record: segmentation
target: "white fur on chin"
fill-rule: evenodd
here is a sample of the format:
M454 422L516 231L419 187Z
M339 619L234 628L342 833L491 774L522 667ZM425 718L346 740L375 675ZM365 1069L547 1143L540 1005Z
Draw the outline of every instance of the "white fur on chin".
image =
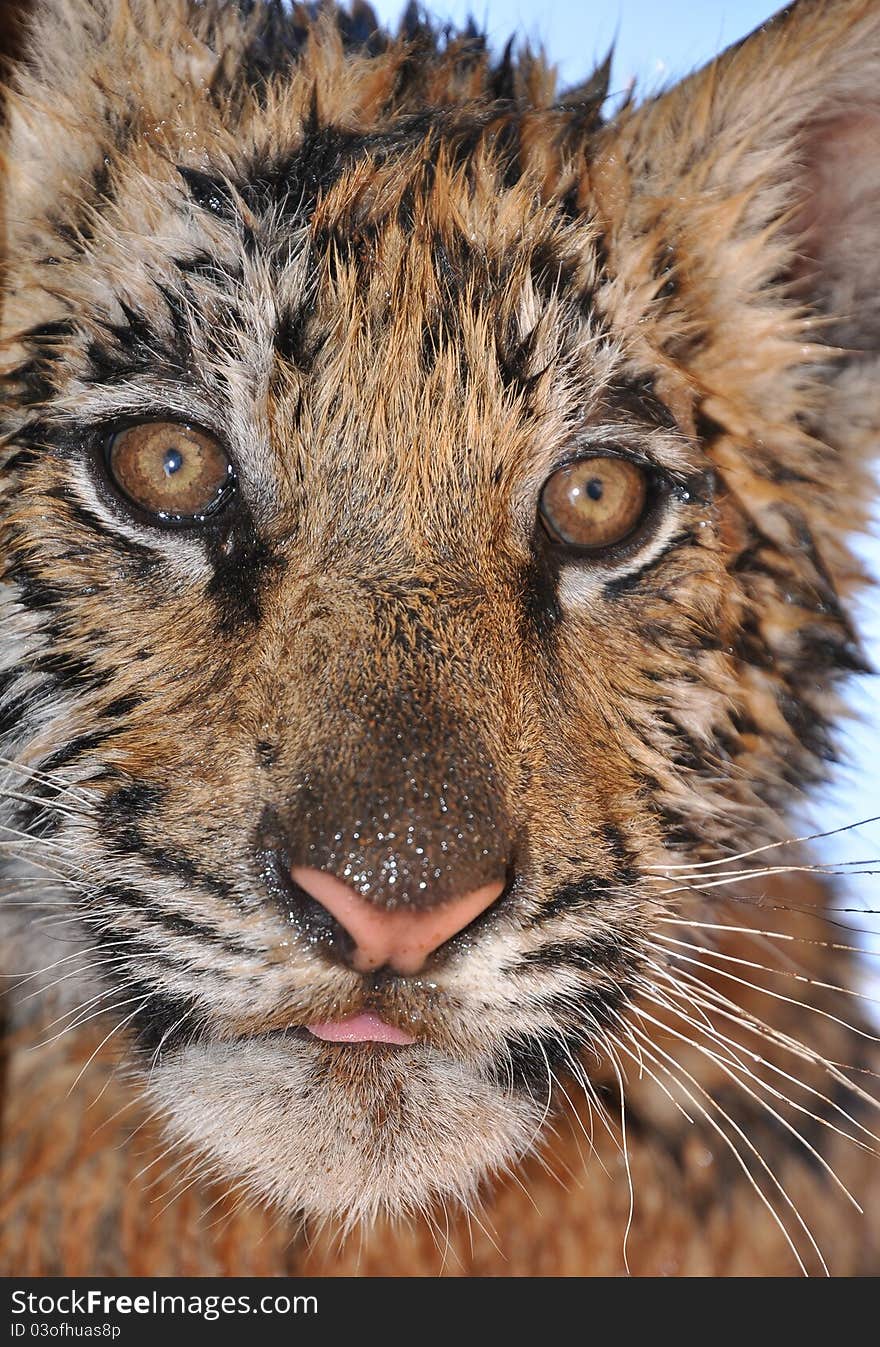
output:
M423 1209L436 1198L471 1201L483 1176L513 1163L528 1147L541 1123L541 1105L527 1096L510 1094L469 1067L428 1048L377 1050L371 1045L337 1047L295 1039L190 1045L154 1071L149 1090L170 1116L172 1130L213 1157L222 1173L239 1175L251 1190L289 1212L352 1226L386 1213L392 1216Z

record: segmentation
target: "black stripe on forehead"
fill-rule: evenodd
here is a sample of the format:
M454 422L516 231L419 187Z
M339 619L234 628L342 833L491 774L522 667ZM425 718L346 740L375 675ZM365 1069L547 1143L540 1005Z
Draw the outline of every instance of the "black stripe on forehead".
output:
M418 167L428 176L442 152L454 169L470 162L482 137L491 129L501 175L510 171L511 146L517 145L520 118L516 110L502 114L496 104L474 113L455 109L435 109L401 117L386 131L356 132L330 124L320 124L318 108L313 104L298 146L280 154L273 146L256 151L241 171L230 176L178 165L178 171L194 204L218 217L247 228L241 207L256 216L308 220L320 199L357 163L370 159L376 168L419 147Z
M194 204L221 219L230 220L234 219L236 214L235 202L230 183L221 177L208 174L179 164L177 170L185 185Z
M639 420L646 421L672 433L680 433L681 429L674 415L657 394L653 376L647 374L639 376L620 377L607 386L602 395L612 413L629 414Z
M239 177L233 179L178 165L177 169L195 206L235 225L240 230L250 228L243 214L263 216L273 213L289 220L296 218L307 219L313 212L321 194L328 192L358 158L367 154L375 138L328 126L307 126L302 142L297 148L282 155L257 154Z
M310 216L320 197L331 189L356 160L369 154L372 138L331 126L315 127L309 126L298 148L287 155L268 162L263 158L257 162L241 184L239 190L246 205L258 215L278 210L285 216Z
M190 326L191 317L200 316L199 308L183 277L176 290L157 281L154 286L155 314L151 315L134 308L116 297L124 319L121 323L101 322L104 336L88 340L85 350L89 368L83 379L91 384L106 384L121 381L141 371L178 380L191 374L193 359Z

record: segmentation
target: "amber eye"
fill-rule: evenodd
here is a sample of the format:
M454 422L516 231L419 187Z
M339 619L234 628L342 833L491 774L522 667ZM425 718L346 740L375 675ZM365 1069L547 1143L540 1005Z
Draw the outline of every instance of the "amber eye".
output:
M213 437L202 430L172 422L138 423L116 433L109 442L107 460L109 474L120 491L136 505L168 522L197 519L214 511L223 500L233 480L233 469L227 454Z
M611 547L624 540L635 530L645 513L648 493L648 472L626 459L610 456L595 456L578 460L552 474L543 487L539 505L540 515L545 528L554 541L576 549L593 552Z

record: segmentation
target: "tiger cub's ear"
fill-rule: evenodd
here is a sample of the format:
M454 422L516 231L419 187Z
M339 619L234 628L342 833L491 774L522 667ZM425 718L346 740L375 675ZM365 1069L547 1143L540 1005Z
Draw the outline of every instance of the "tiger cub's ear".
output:
M88 251L81 245L90 237L92 212L108 207L107 183L133 164L143 180L174 185L177 175L163 142L167 130L199 127L205 143L225 144L222 117L210 95L220 52L238 52L246 32L239 5L195 0L0 0L0 24L12 55L4 72L0 129L0 193L16 207L0 212L0 256L5 276L15 275L15 285L3 284L0 300L0 373L21 363L21 349L10 344L11 335L65 316L67 302L58 296L57 278L47 285L42 258L68 260ZM144 190L139 203L147 212L154 194Z
M175 113L181 122L197 124L218 67L223 37L241 43L243 30L237 5L203 5L197 0L0 0L0 42L5 31L14 56L6 75L6 125L3 133L5 162L24 215L35 217L87 192L86 183L108 157L136 144L151 128L158 138L165 119Z
M841 390L863 426L871 425L857 448L864 453L880 425L880 164L880 3L876 0L799 0L702 70L664 94L627 114L609 137L594 171L600 200L605 179L613 262L648 294L667 352L728 415L768 425L807 420L854 442L859 436L839 425ZM627 179L621 191L619 164Z

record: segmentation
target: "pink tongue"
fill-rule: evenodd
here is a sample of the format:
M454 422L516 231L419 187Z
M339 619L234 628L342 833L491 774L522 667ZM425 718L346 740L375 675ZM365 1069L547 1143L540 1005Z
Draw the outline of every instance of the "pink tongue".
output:
M307 1030L316 1037L324 1041L349 1043L366 1042L377 1042L401 1045L407 1045L415 1042L414 1038L401 1029L386 1023L374 1014L366 1012L338 1021L332 1021L306 1025Z

